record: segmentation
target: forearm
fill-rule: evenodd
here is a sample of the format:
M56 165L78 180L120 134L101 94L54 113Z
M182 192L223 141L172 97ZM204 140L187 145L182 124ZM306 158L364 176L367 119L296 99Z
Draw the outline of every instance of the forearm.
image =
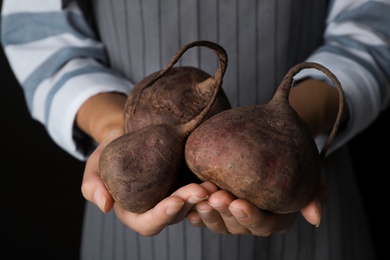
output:
M76 122L79 128L99 143L103 138L106 132L111 129L121 127L123 126L123 116L124 108L127 97L123 94L112 92L107 93L103 93L93 96L86 101L80 108L76 118Z
M75 157L82 160L86 159L95 145L88 137L73 131L76 115L82 105L89 103L90 98L101 93L113 92L127 94L133 85L116 71L106 66L107 60L103 46L96 38L94 33L89 27L77 5L71 0L67 6L58 0L49 1L46 5L41 5L38 0L30 0L22 5L17 1L9 0L4 0L2 11L2 43L8 59L19 82L24 91L27 105L32 117L44 125L52 139L61 147ZM90 130L85 125L83 131ZM25 31L32 32L26 35ZM93 138L98 140L99 136Z
M329 85L324 81L313 79L307 79L300 82L292 88L289 97L289 101L291 105L308 125L313 135L316 136L322 133L327 133L333 128L339 109L340 102L339 101L339 93L337 89ZM348 119L348 109L345 104L343 111L342 122Z
M390 85L388 80L390 76L390 69L387 58L390 54L389 44L386 40L390 34L386 29L390 23L390 16L384 14L390 12L390 3L385 1L370 1L366 0L356 3L351 0L338 0L333 2L327 18L326 27L324 35L324 44L305 60L318 63L330 70L338 78L344 91L348 110L348 120L344 121L343 127L338 132L329 149L328 154L345 144L371 124L383 110L390 105ZM313 78L326 81L331 84L330 80L321 71L311 70L303 70L294 77L296 81L308 78ZM316 143L319 148L323 146L328 134L326 131L316 137ZM312 113L321 116L326 116L320 113ZM366 19L370 16L374 19Z

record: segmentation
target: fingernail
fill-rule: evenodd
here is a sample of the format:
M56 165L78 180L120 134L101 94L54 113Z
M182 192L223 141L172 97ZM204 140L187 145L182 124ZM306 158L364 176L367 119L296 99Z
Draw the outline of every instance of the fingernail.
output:
M106 213L105 208L106 203L107 199L100 190L96 190L98 191L95 191L94 196L94 201L95 203L103 213Z
M188 199L188 203L195 204L196 204L207 199L209 197L207 196L203 198L201 198L196 196L192 196Z
M241 210L236 208L230 208L230 212L237 218L239 219L243 219L247 218L247 214L243 213L245 212Z
M184 204L184 202L179 202L181 203L170 203L167 208L166 210L166 214L170 216L176 215L182 208Z
M209 205L213 207L214 209L221 210L226 208L226 204L222 203L213 203L209 202Z

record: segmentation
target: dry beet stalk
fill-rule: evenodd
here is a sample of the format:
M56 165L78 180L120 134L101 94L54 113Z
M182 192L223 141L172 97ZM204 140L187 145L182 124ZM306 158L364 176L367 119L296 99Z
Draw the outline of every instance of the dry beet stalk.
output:
M204 181L209 181L215 184L220 188L228 191L237 197L248 200L261 209L277 213L286 213L298 211L312 199L320 183L320 163L335 135L339 126L344 107L344 93L338 80L329 70L320 64L309 62L305 62L296 65L290 69L281 83L271 101L264 105L258 105L236 108L221 112L200 125L188 137L185 149L185 159L191 171L199 178ZM333 81L339 93L339 110L337 118L325 146L319 154L314 140L307 125L290 105L288 99L293 78L301 69L313 68L322 71Z
M335 75L325 67L317 63L313 62L303 62L298 64L290 69L282 81L278 91L274 94L273 100L283 99L288 102L288 99L294 76L299 72L304 69L317 69L323 73L334 83L339 94L339 108L335 123L334 124L329 136L324 146L321 151L320 156L322 160L324 156L325 158L326 153L338 130L344 110L345 98L343 90L339 81Z
M184 161L184 151L185 141L188 136L202 121L209 112L216 100L220 92L223 76L226 70L227 62L226 52L224 55L220 55L221 60L214 76L206 80L208 86L212 91L210 96L208 96L207 105L194 117L186 123L176 124L169 122L156 123L127 133L115 139L105 147L100 157L100 175L103 182L116 202L128 211L139 213L144 212L153 207L164 198L167 197L176 183L178 174ZM158 84L158 80L162 78L171 65L178 59L176 55L169 65L167 69L151 79L142 89L137 100L141 100L142 96L147 93L143 92L154 84ZM136 111L140 102L136 102L133 111Z
M207 106L211 97L214 92L215 80L223 75L226 69L227 57L226 51L219 45L213 42L207 41L195 41L185 45L179 49L165 68L149 75L139 82L135 86L129 95L125 106L124 121L124 128L126 133L140 129L153 124L165 123L180 124L187 122L199 114L202 109ZM218 68L213 77L198 68L186 66L172 67L187 50L194 47L206 47L214 51L218 59ZM231 108L231 106L222 88L220 88L218 96L210 111L203 120L205 120L215 114Z

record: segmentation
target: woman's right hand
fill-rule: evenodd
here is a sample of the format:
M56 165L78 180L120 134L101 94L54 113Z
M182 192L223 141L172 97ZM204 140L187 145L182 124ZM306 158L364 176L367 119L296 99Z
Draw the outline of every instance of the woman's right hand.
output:
M104 147L116 138L124 134L121 125L106 132L99 145L89 158L86 163L82 185L82 193L85 198L98 206L102 212L106 213L114 208L117 216L122 222L130 228L143 235L150 236L158 234L163 228L171 224L182 221L193 208L195 204L207 199L210 194L218 189L210 183L197 184L193 183L181 187L170 196L164 199L153 208L145 212L140 214L127 211L117 204L115 202L109 192L106 188L100 177L99 168L99 159Z

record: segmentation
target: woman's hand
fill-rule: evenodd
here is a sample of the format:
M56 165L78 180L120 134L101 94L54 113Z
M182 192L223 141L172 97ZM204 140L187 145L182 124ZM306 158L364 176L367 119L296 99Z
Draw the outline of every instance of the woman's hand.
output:
M259 209L249 202L248 201L236 198L228 192L223 190L219 190L211 195L207 201L200 202L196 205L196 209L190 212L187 217L189 221L193 226L202 227L206 227L212 231L217 233L228 234L250 234L258 236L268 236L274 233L278 233L286 231L291 227L296 217L297 213L285 214L275 214L265 211Z
M87 160L82 185L82 194L88 200L96 204L104 213L108 212L114 208L116 214L121 221L130 228L143 235L149 236L158 234L162 229L168 225L182 221L195 204L207 199L210 194L216 190L215 186L208 183L198 184L193 183L180 188L171 195L160 202L153 208L145 212L140 214L127 211L115 203L112 197L101 180L99 172L99 158L105 146L113 140L123 134L122 126L112 129L106 133L102 139L100 144Z
M200 184L191 183L180 188L171 195L160 202L153 208L141 214L133 213L125 210L118 205L114 205L115 211L119 219L125 224L132 229L143 235L149 236L158 234L164 228L169 225L177 223L185 219L189 211L198 203L207 199L208 197L208 191L207 189L208 183Z
M299 212L287 214L277 214L261 210L246 200L238 199L228 192L221 190L211 192L217 189L215 186L211 191L209 182L208 186L210 195L208 199L197 204L194 210L189 213L187 218L193 226L202 227L206 227L212 231L217 233L228 234L251 234L257 236L268 236L275 233L287 232L293 224ZM301 209L301 213L308 222L318 227L321 221L322 205L326 202L328 195L328 189L324 178L322 178L322 182L317 194L305 207Z
M196 205L196 210L189 212L188 219L193 226L206 226L211 230L218 233L251 234L258 236L268 236L274 233L285 232L292 226L298 212L289 214L276 214L258 209L253 205L247 201L236 198L228 192L221 190L211 194L208 200L201 202ZM308 125L313 136L327 132L332 129L334 123L339 109L339 94L337 90L323 81L312 79L305 79L296 84L291 90L289 100L291 105ZM300 211L303 217L312 225L319 226L321 220L322 206L326 201L328 194L328 188L323 177L322 182L316 196ZM343 121L347 120L349 114L346 106L342 118Z
M125 95L117 93L102 93L94 96L89 99L83 104L78 113L76 118L76 122L79 128L94 139L99 145L87 160L84 173L81 190L84 197L98 206L102 212L106 213L114 208L119 219L130 228L141 234L149 236L157 234L166 226L183 220L194 205L208 198L209 194L215 191L213 185L205 184L190 184L180 188L171 195L160 202L153 208L141 214L133 213L125 210L116 204L100 177L99 168L99 159L102 152L106 146L113 140L124 134L123 127L123 112L127 98Z

